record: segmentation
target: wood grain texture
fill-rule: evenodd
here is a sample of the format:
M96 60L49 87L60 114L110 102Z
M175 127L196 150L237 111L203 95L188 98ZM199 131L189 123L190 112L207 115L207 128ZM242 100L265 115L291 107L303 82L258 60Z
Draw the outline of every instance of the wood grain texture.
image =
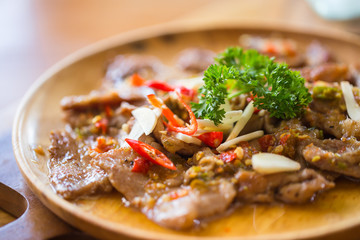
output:
M230 216L213 222L200 231L184 232L177 232L159 227L140 214L122 206L120 194L114 193L99 198L69 202L64 200L55 194L48 184L46 165L47 157L35 155L31 148L40 144L46 147L49 143L48 135L51 130L63 127L58 103L63 96L71 94L83 94L99 86L103 71L104 62L110 57L120 53L137 53L154 55L170 65L180 50L190 46L199 46L219 51L230 45L237 45L239 36L244 33L263 35L268 35L275 32L296 39L303 46L317 39L333 50L341 61L350 63L358 59L360 51L360 42L357 37L350 35L338 35L327 32L312 33L284 26L243 24L238 27L233 22L212 23L207 26L201 25L205 30L199 32L199 28L193 20L190 24L170 24L113 38L76 53L52 68L40 78L24 99L16 117L13 139L14 150L21 171L31 188L43 203L63 219L80 229L100 238L116 239L125 235L136 238L159 239L207 239L220 236L224 239L255 239L324 238L329 239L350 230L358 231L360 208L360 189L355 185L347 184L321 196L315 203L302 206L260 206L255 208L251 206L243 207ZM155 37L166 32L167 37ZM349 233L348 238L360 237ZM140 43L143 48L138 48Z

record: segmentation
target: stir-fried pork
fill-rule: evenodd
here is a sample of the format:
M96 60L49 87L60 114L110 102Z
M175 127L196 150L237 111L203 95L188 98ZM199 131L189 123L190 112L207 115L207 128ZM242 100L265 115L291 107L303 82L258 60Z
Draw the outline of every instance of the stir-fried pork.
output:
M185 105L199 98L192 94L196 89L169 85L177 82L169 76L175 73L182 77L203 72L213 61L214 53L209 50L194 48L185 50L179 54L176 66L172 68L172 72L155 57L136 55L121 55L109 64L102 88L87 95L65 97L61 103L67 125L67 130L51 132L50 159L48 163L50 183L56 192L65 199L73 199L110 191L114 189L122 194L129 204L140 211L157 224L171 229L187 229L193 227L197 222L225 212L230 208L249 203L270 203L303 204L314 200L316 195L335 187L336 177L343 175L360 179L360 122L349 119L343 94L339 82L344 81L354 82L355 76L353 69L347 65L334 62L334 58L325 47L316 42L312 43L305 53L300 52L295 42L289 39L252 37L246 36L240 39L245 47L254 48L267 55L277 57L276 61L285 62L298 69L307 81L306 85L312 95L312 102L303 109L303 114L293 119L276 119L268 111L255 109L248 122L233 122L216 125L203 121L203 128L197 127L195 114ZM242 123L239 136L263 129L263 137L235 143L222 151L218 147L237 123ZM270 156L265 165L272 163L274 156L297 168L283 168L274 172L263 172L256 168L254 155L259 154ZM225 109L244 110L247 104L256 97L253 92L239 93L225 105ZM146 110L154 110L148 122L143 122L131 112L139 106L146 106ZM144 79L134 85L132 76L136 73L146 80L172 80L168 85L158 81L153 82L151 89L143 85ZM171 93L174 89L183 91L184 103ZM155 93L159 98L157 103L146 100L149 93ZM359 102L359 89L353 88L354 98ZM231 117L244 120L236 110ZM144 130L151 127L149 132Z

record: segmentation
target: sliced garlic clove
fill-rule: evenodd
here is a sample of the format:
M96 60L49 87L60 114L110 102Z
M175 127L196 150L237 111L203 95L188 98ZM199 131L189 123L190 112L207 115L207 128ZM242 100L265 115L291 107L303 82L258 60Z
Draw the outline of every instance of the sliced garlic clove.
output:
M354 97L351 84L348 82L345 81L341 82L341 87L343 94L347 110L348 114L352 120L359 121L360 119L360 107L356 101Z
M158 118L155 112L152 110L148 108L144 107L140 107L132 111L132 114L139 123L143 130L146 135L148 135L152 132L155 127L157 123Z
M252 156L252 163L253 169L257 172L264 174L267 174L283 172L296 171L300 169L301 167L299 163L287 157L281 155L270 153L260 153Z
M178 139L186 143L198 145L201 145L201 140L195 137L190 136L185 134L180 133L176 133L175 136Z

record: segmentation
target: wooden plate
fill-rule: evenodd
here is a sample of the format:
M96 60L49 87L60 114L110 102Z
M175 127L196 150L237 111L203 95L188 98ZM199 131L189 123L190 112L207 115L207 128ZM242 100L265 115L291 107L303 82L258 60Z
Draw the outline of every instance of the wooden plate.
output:
M13 147L19 168L30 187L43 203L56 214L70 224L97 237L114 239L126 235L134 238L157 239L212 239L220 237L224 239L277 239L300 238L304 239L318 237L337 238L341 233L351 237L360 223L360 187L353 183L340 182L335 189L319 196L314 203L299 206L267 205L241 207L228 216L211 222L202 230L186 232L177 232L157 226L141 214L122 206L119 193L113 193L96 198L69 202L56 195L49 185L46 166L47 156L42 157L35 154L32 148L38 145L49 146L49 131L63 128L59 103L63 96L77 94L87 94L90 90L98 88L104 74L105 64L112 56L122 53L135 53L155 55L167 64L172 64L177 53L184 48L198 46L219 51L230 45L237 45L239 36L245 33L266 36L277 34L295 39L301 47L316 39L321 42L334 52L341 62L351 63L360 59L360 41L355 35L324 33L320 31L295 30L285 26L256 26L224 23L201 25L201 27L191 24L170 25L133 32L100 42L76 53L59 63L43 74L25 96L17 113L13 131Z

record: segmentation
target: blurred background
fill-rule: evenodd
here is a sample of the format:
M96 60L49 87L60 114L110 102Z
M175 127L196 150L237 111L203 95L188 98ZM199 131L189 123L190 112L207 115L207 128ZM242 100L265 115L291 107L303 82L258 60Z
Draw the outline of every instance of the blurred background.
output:
M11 124L17 106L21 98L37 78L48 68L66 56L83 47L103 39L132 30L166 23L188 21L213 22L219 20L228 20L245 23L260 24L273 23L286 24L295 28L327 30L340 33L349 32L360 35L360 1L354 0L213 0L69 0L0 0L0 109L2 120L0 127L0 139L3 144L0 148L4 154L0 159L1 164L11 161L15 167L11 145Z
M40 74L56 62L78 49L102 39L134 29L176 21L211 21L229 18L235 21L263 23L268 22L278 22L306 28L328 28L360 33L360 20L348 20L347 17L356 17L359 13L354 10L360 1L345 0L316 0L312 1L298 0L177 0L85 0L15 0L1 0L0 5L0 71L1 75L0 88L0 109L11 111L16 103ZM351 6L342 10L337 6ZM330 11L339 9L340 13ZM342 21L335 21L330 19L342 19ZM316 12L317 10L323 17L319 16Z

